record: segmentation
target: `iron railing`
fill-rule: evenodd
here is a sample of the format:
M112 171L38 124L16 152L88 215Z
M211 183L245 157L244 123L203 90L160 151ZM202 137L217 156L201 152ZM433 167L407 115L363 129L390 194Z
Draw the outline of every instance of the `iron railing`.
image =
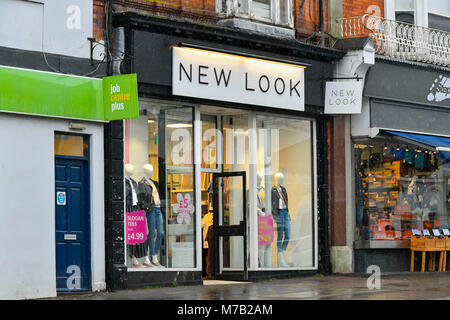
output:
M341 38L349 38L367 36L371 37L377 49L377 54L413 61L421 62L448 67L450 64L450 33L443 31L414 25L402 22L390 20L372 15L361 16L338 19L341 32Z

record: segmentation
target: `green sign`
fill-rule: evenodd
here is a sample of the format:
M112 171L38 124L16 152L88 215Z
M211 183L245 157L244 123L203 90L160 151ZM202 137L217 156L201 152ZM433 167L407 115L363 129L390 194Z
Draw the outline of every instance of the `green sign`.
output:
M105 113L105 119L109 120L113 120L133 118L137 118L139 114L137 86L137 79L136 74L129 74L125 75L113 76L103 78L103 94Z
M106 121L138 117L137 82L135 74L116 76L99 79L16 68L0 66L0 111L66 118L96 121ZM116 92L106 100L106 94L111 88L109 84L111 80L120 87L121 95ZM111 99L116 99L116 110L112 111Z

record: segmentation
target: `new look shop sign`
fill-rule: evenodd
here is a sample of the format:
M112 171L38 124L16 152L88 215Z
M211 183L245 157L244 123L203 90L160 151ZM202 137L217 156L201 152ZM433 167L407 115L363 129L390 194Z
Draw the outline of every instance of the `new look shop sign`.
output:
M286 63L247 57L192 48L174 47L173 52L172 79L172 94L177 95L256 105L304 111L304 67Z
M358 81L348 81L344 82L326 82L325 103L325 114L352 114L361 113L362 103L362 83Z

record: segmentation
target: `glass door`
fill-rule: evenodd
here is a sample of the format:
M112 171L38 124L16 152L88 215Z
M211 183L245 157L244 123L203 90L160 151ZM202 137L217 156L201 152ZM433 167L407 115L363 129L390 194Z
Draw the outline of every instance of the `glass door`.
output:
M213 173L213 193L212 197L213 207L214 260L214 279L239 280L248 281L247 258L248 258L247 241L246 196L246 171L240 171L238 172Z

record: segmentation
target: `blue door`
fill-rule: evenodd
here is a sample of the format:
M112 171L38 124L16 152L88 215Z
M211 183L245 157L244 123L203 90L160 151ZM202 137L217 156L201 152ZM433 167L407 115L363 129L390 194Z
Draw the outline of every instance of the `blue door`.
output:
M90 291L91 287L90 254L90 227L89 174L88 167L89 161L85 158L67 157L55 155L55 174L56 238L56 269L57 289L58 293L84 291Z

